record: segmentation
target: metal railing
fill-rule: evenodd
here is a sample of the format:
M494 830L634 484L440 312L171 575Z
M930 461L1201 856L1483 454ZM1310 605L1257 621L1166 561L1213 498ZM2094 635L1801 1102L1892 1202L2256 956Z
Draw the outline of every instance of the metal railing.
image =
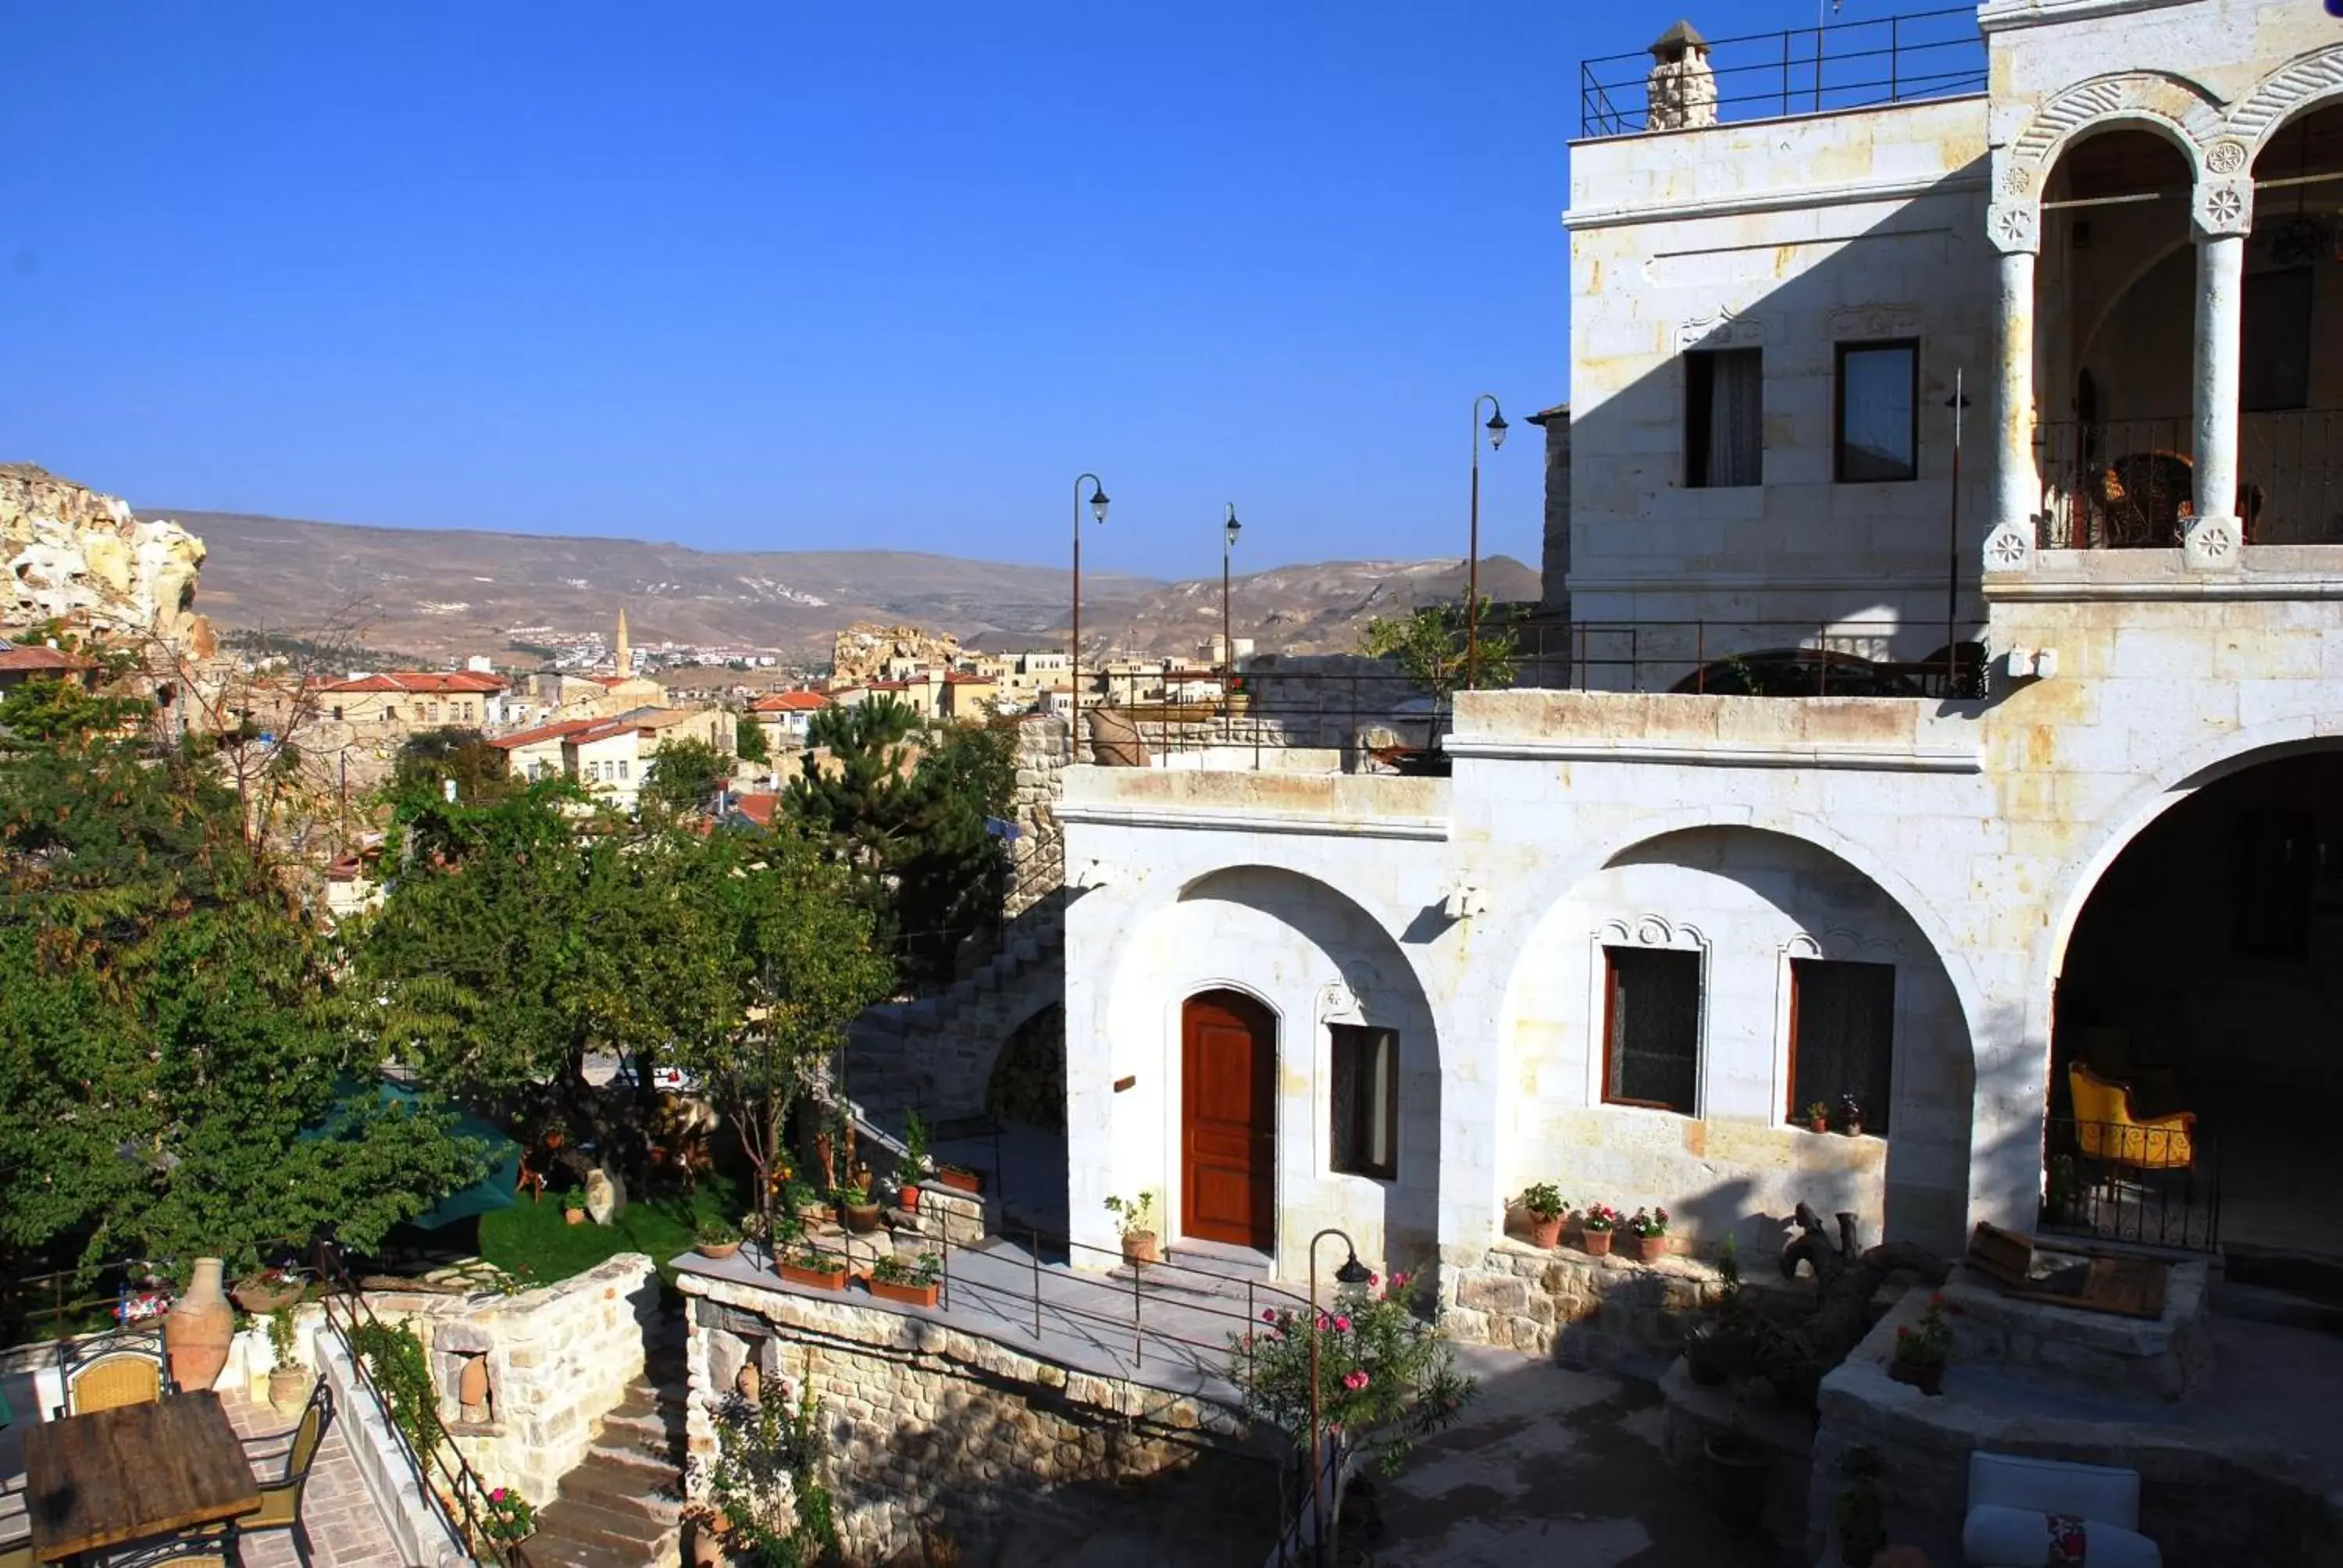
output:
M1707 44L1706 71L1715 93L1694 100L1702 119L1677 122L1684 125L1719 121L1794 116L1982 92L1986 85L1987 55L1974 5L1927 10L1887 18L1718 39ZM1609 136L1675 126L1665 101L1655 126L1652 86L1653 55L1646 51L1591 59L1581 63L1581 136Z
M375 1403L388 1432L415 1475L420 1492L475 1563L494 1563L508 1568L530 1568L521 1543L498 1541L484 1528L489 1489L469 1464L433 1412L430 1424L437 1439L418 1446L395 1417L393 1405L356 1342L359 1330L383 1328L349 1271L341 1248L322 1233L309 1246L309 1269L325 1288L318 1300L324 1310L323 1331L332 1337L348 1361L359 1387Z
M1483 687L1779 697L1966 698L1984 693L1977 622L1883 618L1787 620L1739 618L1516 623L1516 648L1507 660L1484 656ZM1428 765L1453 722L1452 703L1387 662L1360 658L1261 658L1241 667L1225 699L1169 699L1160 675L1106 673L1086 695L1085 713L1106 709L1129 726L1137 746L1120 754L1131 766L1202 752L1199 761L1217 769L1264 767L1272 753L1306 749L1339 752L1344 771L1411 771ZM1078 760L1114 759L1111 741L1093 734L1078 739ZM1510 679L1488 679L1492 667L1510 670Z
M2219 1248L2221 1191L2217 1144L2209 1134L2191 1128L2050 1118L2045 1126L2046 1184L2040 1227L2045 1231L2192 1251L2215 1251Z
M2034 442L2045 497L2036 535L2038 548L2080 549L2177 548L2194 512L2194 423L2183 416L2124 420L2039 422ZM2249 412L2241 417L2237 507L2247 543L2343 543L2343 408Z

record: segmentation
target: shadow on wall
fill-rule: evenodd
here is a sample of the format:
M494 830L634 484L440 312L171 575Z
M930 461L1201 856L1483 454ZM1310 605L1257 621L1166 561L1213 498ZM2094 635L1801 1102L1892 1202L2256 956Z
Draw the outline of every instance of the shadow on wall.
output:
M1311 1112L1331 1096L1332 1024L1353 1024L1395 1030L1398 1052L1395 1175L1371 1184L1380 1195L1384 1259L1391 1268L1412 1267L1436 1255L1442 1131L1440 1050L1433 1016L1408 958L1395 940L1363 908L1333 888L1299 873L1266 867L1241 867L1211 873L1182 891L1182 905L1226 904L1282 927L1303 946L1310 972L1301 975L1278 973L1275 955L1255 950L1247 960L1262 964L1262 991L1281 995L1279 1041L1281 1078L1300 1071L1311 1085ZM1325 1175L1313 1166L1304 1184L1280 1171L1281 1206L1296 1195L1324 1213L1364 1201L1354 1195L1370 1178ZM1322 1128L1279 1129L1281 1150L1326 1148ZM1307 989L1307 1010L1296 1005Z

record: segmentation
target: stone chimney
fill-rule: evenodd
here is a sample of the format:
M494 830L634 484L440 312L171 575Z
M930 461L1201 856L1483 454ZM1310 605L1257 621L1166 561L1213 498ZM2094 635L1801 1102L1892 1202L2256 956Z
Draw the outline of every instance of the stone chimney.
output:
M1717 121L1715 80L1708 61L1710 45L1689 22L1680 19L1649 47L1656 62L1647 76L1647 131L1659 131L1714 126Z

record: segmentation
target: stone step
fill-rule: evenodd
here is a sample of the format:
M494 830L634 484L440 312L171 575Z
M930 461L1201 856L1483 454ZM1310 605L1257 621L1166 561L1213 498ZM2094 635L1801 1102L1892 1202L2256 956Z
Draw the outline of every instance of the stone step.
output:
M2224 1283L2214 1292L2213 1301L2216 1311L2227 1317L2343 1336L2343 1306L2330 1301L2269 1287Z
M625 1472L628 1484L649 1492L674 1487L680 1473L677 1458L650 1452L639 1447L608 1443L598 1438L578 1467L581 1472L589 1464L616 1481L615 1472Z
M539 1530L528 1539L522 1550L528 1568L649 1568L660 1560L658 1554L632 1547L624 1549L591 1544L548 1532L540 1513Z
M533 1540L530 1554L534 1556L534 1541L553 1536L581 1546L636 1553L631 1561L647 1563L654 1559L662 1538L669 1533L669 1528L640 1513L624 1512L563 1495L538 1513L538 1533Z
M1141 1265L1139 1271L1139 1291L1145 1299L1233 1309L1242 1313L1257 1311L1259 1305L1289 1304L1284 1296L1266 1290L1266 1281L1252 1282L1262 1287L1248 1297L1248 1281L1152 1265ZM1133 1271L1130 1264L1119 1264L1108 1271L1105 1277L1125 1294L1131 1290Z
M662 1530L679 1524L683 1503L679 1492L680 1473L671 1466L662 1469L613 1461L589 1452L588 1459L562 1477L558 1489L558 1497L603 1512L638 1516Z

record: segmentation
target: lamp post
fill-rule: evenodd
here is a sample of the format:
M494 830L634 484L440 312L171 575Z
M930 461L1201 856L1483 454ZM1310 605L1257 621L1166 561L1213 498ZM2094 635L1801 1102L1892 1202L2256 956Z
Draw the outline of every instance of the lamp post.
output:
M1475 398L1473 407L1467 635L1464 688L1471 690L1477 688L1477 637L1479 608L1477 580L1481 438L1484 428L1492 452L1502 447L1508 427L1494 394L1483 394ZM1484 400L1492 410L1484 427L1480 420L1479 409Z
M1341 1237L1346 1246L1347 1261L1335 1271L1335 1282L1345 1286L1365 1285L1372 1276L1356 1256L1355 1244L1342 1230L1330 1227L1316 1233L1310 1241L1309 1353L1309 1483L1312 1492L1314 1554L1322 1567L1328 1560L1322 1482L1322 1462L1321 1443L1322 1414L1320 1357L1320 1311L1317 1301L1317 1247L1328 1236Z
M1230 739L1232 720L1233 647L1231 600L1231 558L1242 528L1232 503L1229 502L1223 529L1223 594L1222 697L1224 741Z
M1086 472L1077 477L1074 485L1071 629L1070 650L1070 682L1071 689L1071 710L1070 719L1070 756L1079 759L1081 721L1080 699L1081 527L1085 502L1081 488L1086 479L1092 488L1086 503L1099 524L1102 526L1107 518L1110 501L1097 476Z

